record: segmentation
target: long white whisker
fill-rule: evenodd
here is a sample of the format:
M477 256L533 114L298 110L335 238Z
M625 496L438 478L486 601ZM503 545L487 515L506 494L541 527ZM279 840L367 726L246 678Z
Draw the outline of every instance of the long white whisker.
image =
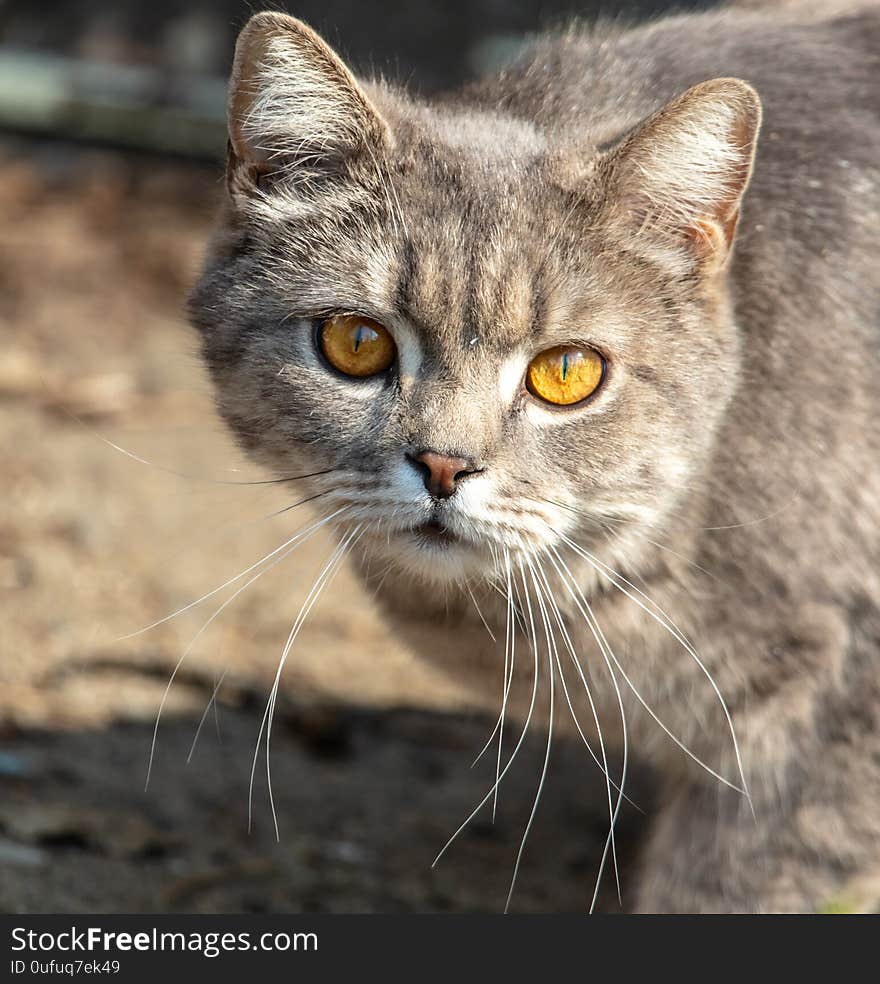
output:
M128 449L117 444L100 433L79 416L63 406L61 411L92 436L110 448L137 463L147 466L175 477L190 481L213 485L228 486L261 486L281 484L303 480L332 473L338 469L329 468L306 474L294 476L284 476L272 479L243 480L214 479L191 473L182 472L149 460ZM226 471L239 472L238 468L231 468ZM43 383L47 389L48 385L44 378Z
M469 584L465 582L465 586L479 618L493 642L498 642L491 628L485 618L478 604L471 588Z
M145 782L145 790L149 787L159 727L164 708L177 675L184 662L202 635L223 611L252 584L264 574L280 563L305 542L323 525L342 510L314 524L309 528L294 535L279 548L263 558L262 563L282 550L281 554L251 577L215 610L189 642L174 667L161 697L153 730L147 772ZM235 578L227 584L239 579ZM250 570L259 565L253 565Z
M705 575L717 581L721 580L716 574L698 564L666 545L650 538L643 533L635 529L628 529L629 533L639 537L658 549L668 553ZM562 502L541 497L534 501L542 501L573 514L581 519L596 525L605 532L606 537L610 538L610 534L605 528L608 524L619 525L622 521L606 516L601 524L593 517L579 509Z
M511 639L511 596L509 592L510 585L509 554L505 548L505 561L507 565L508 591L506 598L506 605L505 646L501 710L490 734L480 751L471 764L471 769L475 766L489 748L497 734L499 738L496 771L496 781L500 766L501 746L504 720L509 689L509 662ZM493 804L493 821L494 821L497 804L497 789Z
M559 671L562 686L574 723L590 754L599 767L605 778L609 817L609 834L618 898L621 902L621 896L615 837L616 814L612 798L611 788L613 784L619 793L618 804L624 795L622 789L611 780L604 740L601 725L591 692L558 607L554 599L545 573L541 568L541 574L548 601L552 607L571 659L577 669L590 705L599 741L602 760L600 764L582 730L576 713L569 697L561 662L554 639L554 653ZM594 890L593 906L597 889L601 879L602 865L601 862Z
M508 551L505 547L505 562L507 595L506 618L504 674L505 678L500 719L496 760L496 782L493 797L493 805L492 814L494 823L497 807L498 790L502 753L504 724L509 695L514 675L515 661L515 639L516 627L513 616L513 602L511 590L511 580L510 557Z
M745 790L725 778L699 758L675 735L665 725L638 691L615 655L611 653L611 658L624 680L636 699L660 727L688 757L692 759L711 776L715 779L739 793L745 793ZM561 557L560 562L569 574L573 582L577 584Z
M228 671L224 670L214 688L197 727L189 753L186 759L186 763L189 764L193 755L203 726L210 710L215 704L217 696Z
M273 684L270 699L270 708L266 732L266 768L268 792L276 840L280 838L271 779L270 753L271 735L281 676L288 657L302 627L325 587L330 583L341 566L349 546L358 539L363 524L359 524L340 545L335 555L319 577L302 608L285 646Z
M551 547L551 562L589 628L599 647L614 688L621 720L623 745L622 755L621 778L616 801L598 870L589 912L594 911L610 846L614 865L615 877L619 904L622 902L616 851L615 829L623 798L632 803L624 792L628 765L628 731L625 710L620 689L609 656L616 661L612 650L586 598L555 548ZM579 660L573 655L573 659L596 716L588 685ZM562 575L560 564L564 567L569 577L568 582ZM596 722L601 741L601 732L597 718Z
M690 643L683 635L666 612L633 584L563 534L559 534L561 539L627 597L636 604L675 638L696 663L708 680L719 702L726 719L742 784L741 788L721 776L700 760L677 739L645 704L621 668L624 678L639 700L661 727L689 756L706 769L717 779L745 796L754 816L754 809L748 788L732 718L726 703L714 679ZM620 581L627 585L635 594L621 587Z
M526 737L533 714L537 696L538 680L538 654L536 633L531 611L529 606L529 615L531 630L532 647L534 655L534 672L532 693L529 707L521 733L512 753L505 766L493 785L479 803L447 841L434 860L431 867L435 867L450 846L493 795L499 786L513 762Z
M548 772L553 733L555 710L555 675L551 651L551 637L549 623L540 588L531 562L527 562L536 593L536 598L541 614L544 627L547 646L548 668L550 680L548 734L541 774L530 814L520 844L515 863L504 912L508 911L515 886L526 842L532 826ZM528 593L528 586L524 583L524 590Z
M545 574L542 569L540 572L545 589L545 597L549 604L561 633L571 660L577 670L588 699L599 739L601 752L603 758L601 762L584 734L570 700L568 705L577 729L593 760L614 789L620 793L620 788L610 776L603 746L603 740L596 707L587 681L558 605L552 596L550 586ZM569 697L560 660L559 668L562 685L566 698ZM645 812L625 794L624 799L640 812ZM594 631L594 638L599 641Z
M305 530L299 531L281 545L241 572L199 598L164 617L140 629L117 638L117 642L124 641L141 635L196 607L234 583L240 580L305 535L325 524L349 507L344 506Z
M278 825L271 780L270 751L271 734L275 708L282 674L288 656L305 621L326 585L330 583L341 565L349 546L356 542L364 524L358 524L335 549L316 580L301 608L288 637L277 669L258 738L254 761L252 767L249 794L249 830L250 828L253 782L257 755L265 724L266 740L266 767L269 799L275 832L276 840L280 840L280 833Z

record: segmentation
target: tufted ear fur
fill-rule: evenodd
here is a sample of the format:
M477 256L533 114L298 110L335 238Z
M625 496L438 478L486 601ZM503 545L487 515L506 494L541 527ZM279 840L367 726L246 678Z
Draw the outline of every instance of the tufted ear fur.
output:
M738 79L724 78L705 82L690 89L644 122L612 150L600 165L609 178L614 222L621 234L633 247L682 272L694 266L721 266L732 248L742 200L750 179L761 117L761 104L753 87Z
M357 155L369 145L378 146L388 139L387 127L345 64L315 32L298 20L282 13L260 12L251 18L238 37L228 93L229 179L232 192L255 188L264 176L280 172L307 177L337 168L346 157Z

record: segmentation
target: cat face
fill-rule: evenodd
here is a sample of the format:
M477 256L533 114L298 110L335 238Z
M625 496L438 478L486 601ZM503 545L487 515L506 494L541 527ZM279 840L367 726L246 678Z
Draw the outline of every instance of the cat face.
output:
M695 471L701 468L735 384L738 342L723 288L723 268L748 176L758 109L745 84L719 81L694 90L602 155L585 140L572 147L522 121L498 115L416 107L386 89L366 93L320 39L292 18L268 14L255 17L239 40L230 98L230 199L225 224L191 304L224 416L249 452L281 476L321 473L296 485L343 528L358 530L360 549L427 579L446 581L492 575L505 555L542 552L568 535L593 548L635 549L640 536L662 524Z

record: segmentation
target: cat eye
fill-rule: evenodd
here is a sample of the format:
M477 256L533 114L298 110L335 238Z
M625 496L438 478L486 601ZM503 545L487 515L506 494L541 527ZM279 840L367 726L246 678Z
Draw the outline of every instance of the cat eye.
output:
M322 353L331 366L347 376L365 378L381 374L390 368L396 358L396 346L389 332L379 323L367 317L356 315L336 315L325 320L319 328L318 341Z
M596 391L602 382L606 371L606 362L599 353L589 347L567 346L557 346L541 353L533 359L528 368L526 382L528 390L535 396L548 403L561 406L567 406L580 403Z

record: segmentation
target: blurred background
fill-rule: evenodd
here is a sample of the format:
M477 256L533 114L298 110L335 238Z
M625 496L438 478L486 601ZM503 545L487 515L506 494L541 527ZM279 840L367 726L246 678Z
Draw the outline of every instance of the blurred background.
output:
M311 615L286 668L273 738L273 780L281 843L272 830L262 757L255 778L253 831L248 834L248 783L260 720L289 626L331 548L318 537L248 588L198 636L165 700L148 791L144 787L156 717L170 675L195 635L237 585L145 633L123 639L216 588L280 544L307 516L265 518L289 501L275 487L219 483L264 478L243 460L217 422L183 309L222 188L225 82L236 33L259 3L158 0L0 0L0 438L4 507L0 513L0 911L501 911L544 750L538 735L503 788L497 823L481 816L434 871L431 860L489 787L493 763L468 768L492 729L449 680L437 677L399 648L348 574L342 572ZM316 26L362 72L382 72L426 94L449 87L509 57L526 33L599 12L591 2L487 0L353 2L326 0L277 5ZM593 768L578 750L559 743L512 907L521 911L584 911L608 824ZM634 18L655 15L665 3L604 3L603 13Z

